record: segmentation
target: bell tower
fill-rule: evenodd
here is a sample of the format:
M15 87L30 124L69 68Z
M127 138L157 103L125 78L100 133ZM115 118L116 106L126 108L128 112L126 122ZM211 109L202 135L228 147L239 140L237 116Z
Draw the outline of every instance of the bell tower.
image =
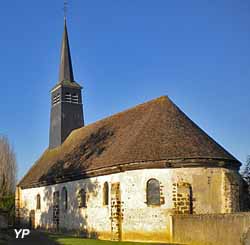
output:
M73 130L84 126L83 112L81 91L82 87L74 81L74 77L72 64L70 50L67 28L66 17L64 23L64 29L62 43L59 76L59 80L57 84L52 88L51 93L51 106L50 123L49 146L50 149L54 148L62 144L71 132Z

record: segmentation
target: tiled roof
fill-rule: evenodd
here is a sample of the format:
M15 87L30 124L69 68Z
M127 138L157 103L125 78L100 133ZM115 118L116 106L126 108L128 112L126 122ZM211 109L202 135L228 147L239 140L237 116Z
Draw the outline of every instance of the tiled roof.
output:
M22 188L30 187L36 185L45 185L95 175L95 173L100 175L101 170L105 170L105 174L114 172L118 168L120 172L123 166L133 165L132 169L160 167L185 167L195 164L199 164L203 166L221 166L226 167L239 168L240 162L218 144L193 122L167 97L163 96L125 111L106 118L97 122L73 131L62 145L54 149L45 151L39 160L38 160L19 184ZM164 165L158 165L163 161L167 163ZM144 164L151 162L150 166Z

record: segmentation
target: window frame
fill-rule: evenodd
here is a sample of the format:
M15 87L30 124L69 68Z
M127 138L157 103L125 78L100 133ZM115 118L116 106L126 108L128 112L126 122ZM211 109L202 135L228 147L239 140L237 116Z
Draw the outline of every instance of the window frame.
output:
M146 202L148 206L160 206L161 204L161 198L160 185L160 181L158 179L154 178L151 178L147 181L146 186ZM149 183L153 181L155 182L151 183ZM158 191L155 193L153 192ZM156 186L153 186L154 185Z
M66 187L64 186L62 189L61 193L62 203L62 209L65 213L68 209L68 192Z
M58 93L54 95L52 99L52 105L54 105L58 104L61 100L61 95L62 94Z
M36 210L41 210L41 195L38 193L36 196Z
M81 188L83 189L79 190L78 195L78 207L81 208L87 208L87 193L85 188Z
M103 206L108 206L109 204L109 185L107 181L106 181L103 186Z

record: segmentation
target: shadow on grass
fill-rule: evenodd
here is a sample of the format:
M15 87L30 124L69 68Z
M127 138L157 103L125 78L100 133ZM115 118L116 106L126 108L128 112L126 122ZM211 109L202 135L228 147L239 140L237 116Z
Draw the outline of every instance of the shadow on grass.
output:
M172 244L166 243L160 243L134 242L123 242L111 241L103 240L89 239L78 237L61 235L59 234L48 234L48 237L56 243L54 244L63 245L185 245L183 244L176 244L170 243Z
M88 239L80 237L49 233L45 232L31 231L30 235L23 239L16 239L15 236L14 230L9 230L8 234L6 234L8 239L3 239L5 240L0 239L0 245L183 245L185 244L180 244L158 243L136 242L121 242L102 240L92 239Z
M0 238L0 245L59 245L59 243L55 240L49 237L50 236L46 233L39 232L35 231L31 231L30 235L27 236L22 239L19 237L17 240L15 234L14 229L9 229L5 231L5 236L2 236L1 240Z

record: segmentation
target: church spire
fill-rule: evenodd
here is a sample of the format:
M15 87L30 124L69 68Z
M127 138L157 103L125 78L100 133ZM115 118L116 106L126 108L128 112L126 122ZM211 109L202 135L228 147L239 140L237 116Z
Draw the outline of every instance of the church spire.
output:
M61 53L60 67L59 76L59 82L66 81L74 82L74 78L72 64L70 50L68 35L67 28L66 18L64 18L64 29L62 42Z
M82 87L76 82L74 80L70 51L67 29L66 17L64 23L64 29L61 52L61 60L60 65L59 80L56 84L51 91L51 108L50 125L49 148L52 149L61 145L73 130L84 126L83 112L81 91Z

